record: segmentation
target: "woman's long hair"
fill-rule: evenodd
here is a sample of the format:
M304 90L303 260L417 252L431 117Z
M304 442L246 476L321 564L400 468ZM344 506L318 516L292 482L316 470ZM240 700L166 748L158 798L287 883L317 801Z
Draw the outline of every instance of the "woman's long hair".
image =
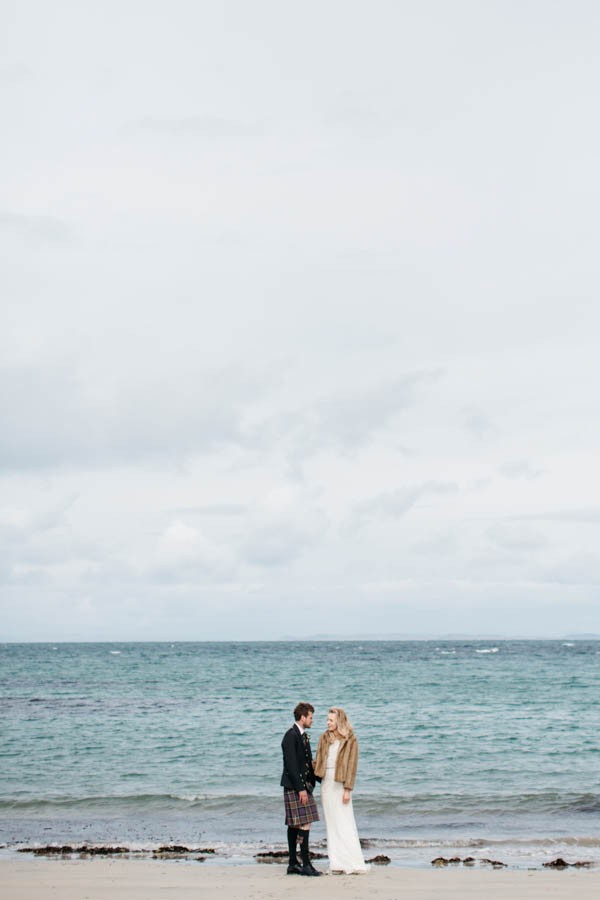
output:
M353 727L344 710L339 707L333 707L329 709L329 713L334 713L337 717L337 722L336 731L341 737L346 739L353 735ZM334 739L333 734L334 733L328 732L331 740Z

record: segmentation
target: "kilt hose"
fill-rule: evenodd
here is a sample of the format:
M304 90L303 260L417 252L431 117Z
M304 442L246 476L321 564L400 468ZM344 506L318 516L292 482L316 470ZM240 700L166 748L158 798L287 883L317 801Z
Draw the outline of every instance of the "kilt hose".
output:
M288 827L297 828L307 825L319 820L319 816L315 799L312 794L308 794L308 803L305 805L301 804L298 792L290 789L284 789L285 823Z

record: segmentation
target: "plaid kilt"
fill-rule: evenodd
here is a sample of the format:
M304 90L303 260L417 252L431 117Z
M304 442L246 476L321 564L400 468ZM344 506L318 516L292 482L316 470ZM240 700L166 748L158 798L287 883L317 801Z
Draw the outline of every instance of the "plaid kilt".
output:
M297 828L319 820L319 816L315 799L312 793L308 795L308 804L302 805L300 801L298 792L293 790L284 788L285 824L289 827L293 827Z

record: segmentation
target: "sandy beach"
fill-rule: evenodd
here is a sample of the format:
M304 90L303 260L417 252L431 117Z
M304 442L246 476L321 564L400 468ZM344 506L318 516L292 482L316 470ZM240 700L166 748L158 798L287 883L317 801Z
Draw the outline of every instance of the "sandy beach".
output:
M319 879L286 876L281 866L208 866L139 860L72 860L21 859L1 861L0 878L3 896L10 900L146 900L170 898L181 900L200 900L217 897L221 900L272 900L313 897L317 900L359 900L371 894L376 900L455 900L479 900L484 896L490 900L565 900L576 895L579 900L595 900L600 894L600 871L531 871L429 870L394 867L376 868L365 876L324 876Z

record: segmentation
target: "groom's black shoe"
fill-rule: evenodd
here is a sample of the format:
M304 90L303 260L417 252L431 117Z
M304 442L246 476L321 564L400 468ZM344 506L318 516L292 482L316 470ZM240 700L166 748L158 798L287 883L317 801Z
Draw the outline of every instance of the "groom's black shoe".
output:
M310 862L306 863L301 867L300 874L304 876L320 876L324 873L316 869Z
M287 868L287 875L303 875L302 867L297 863L290 863Z

